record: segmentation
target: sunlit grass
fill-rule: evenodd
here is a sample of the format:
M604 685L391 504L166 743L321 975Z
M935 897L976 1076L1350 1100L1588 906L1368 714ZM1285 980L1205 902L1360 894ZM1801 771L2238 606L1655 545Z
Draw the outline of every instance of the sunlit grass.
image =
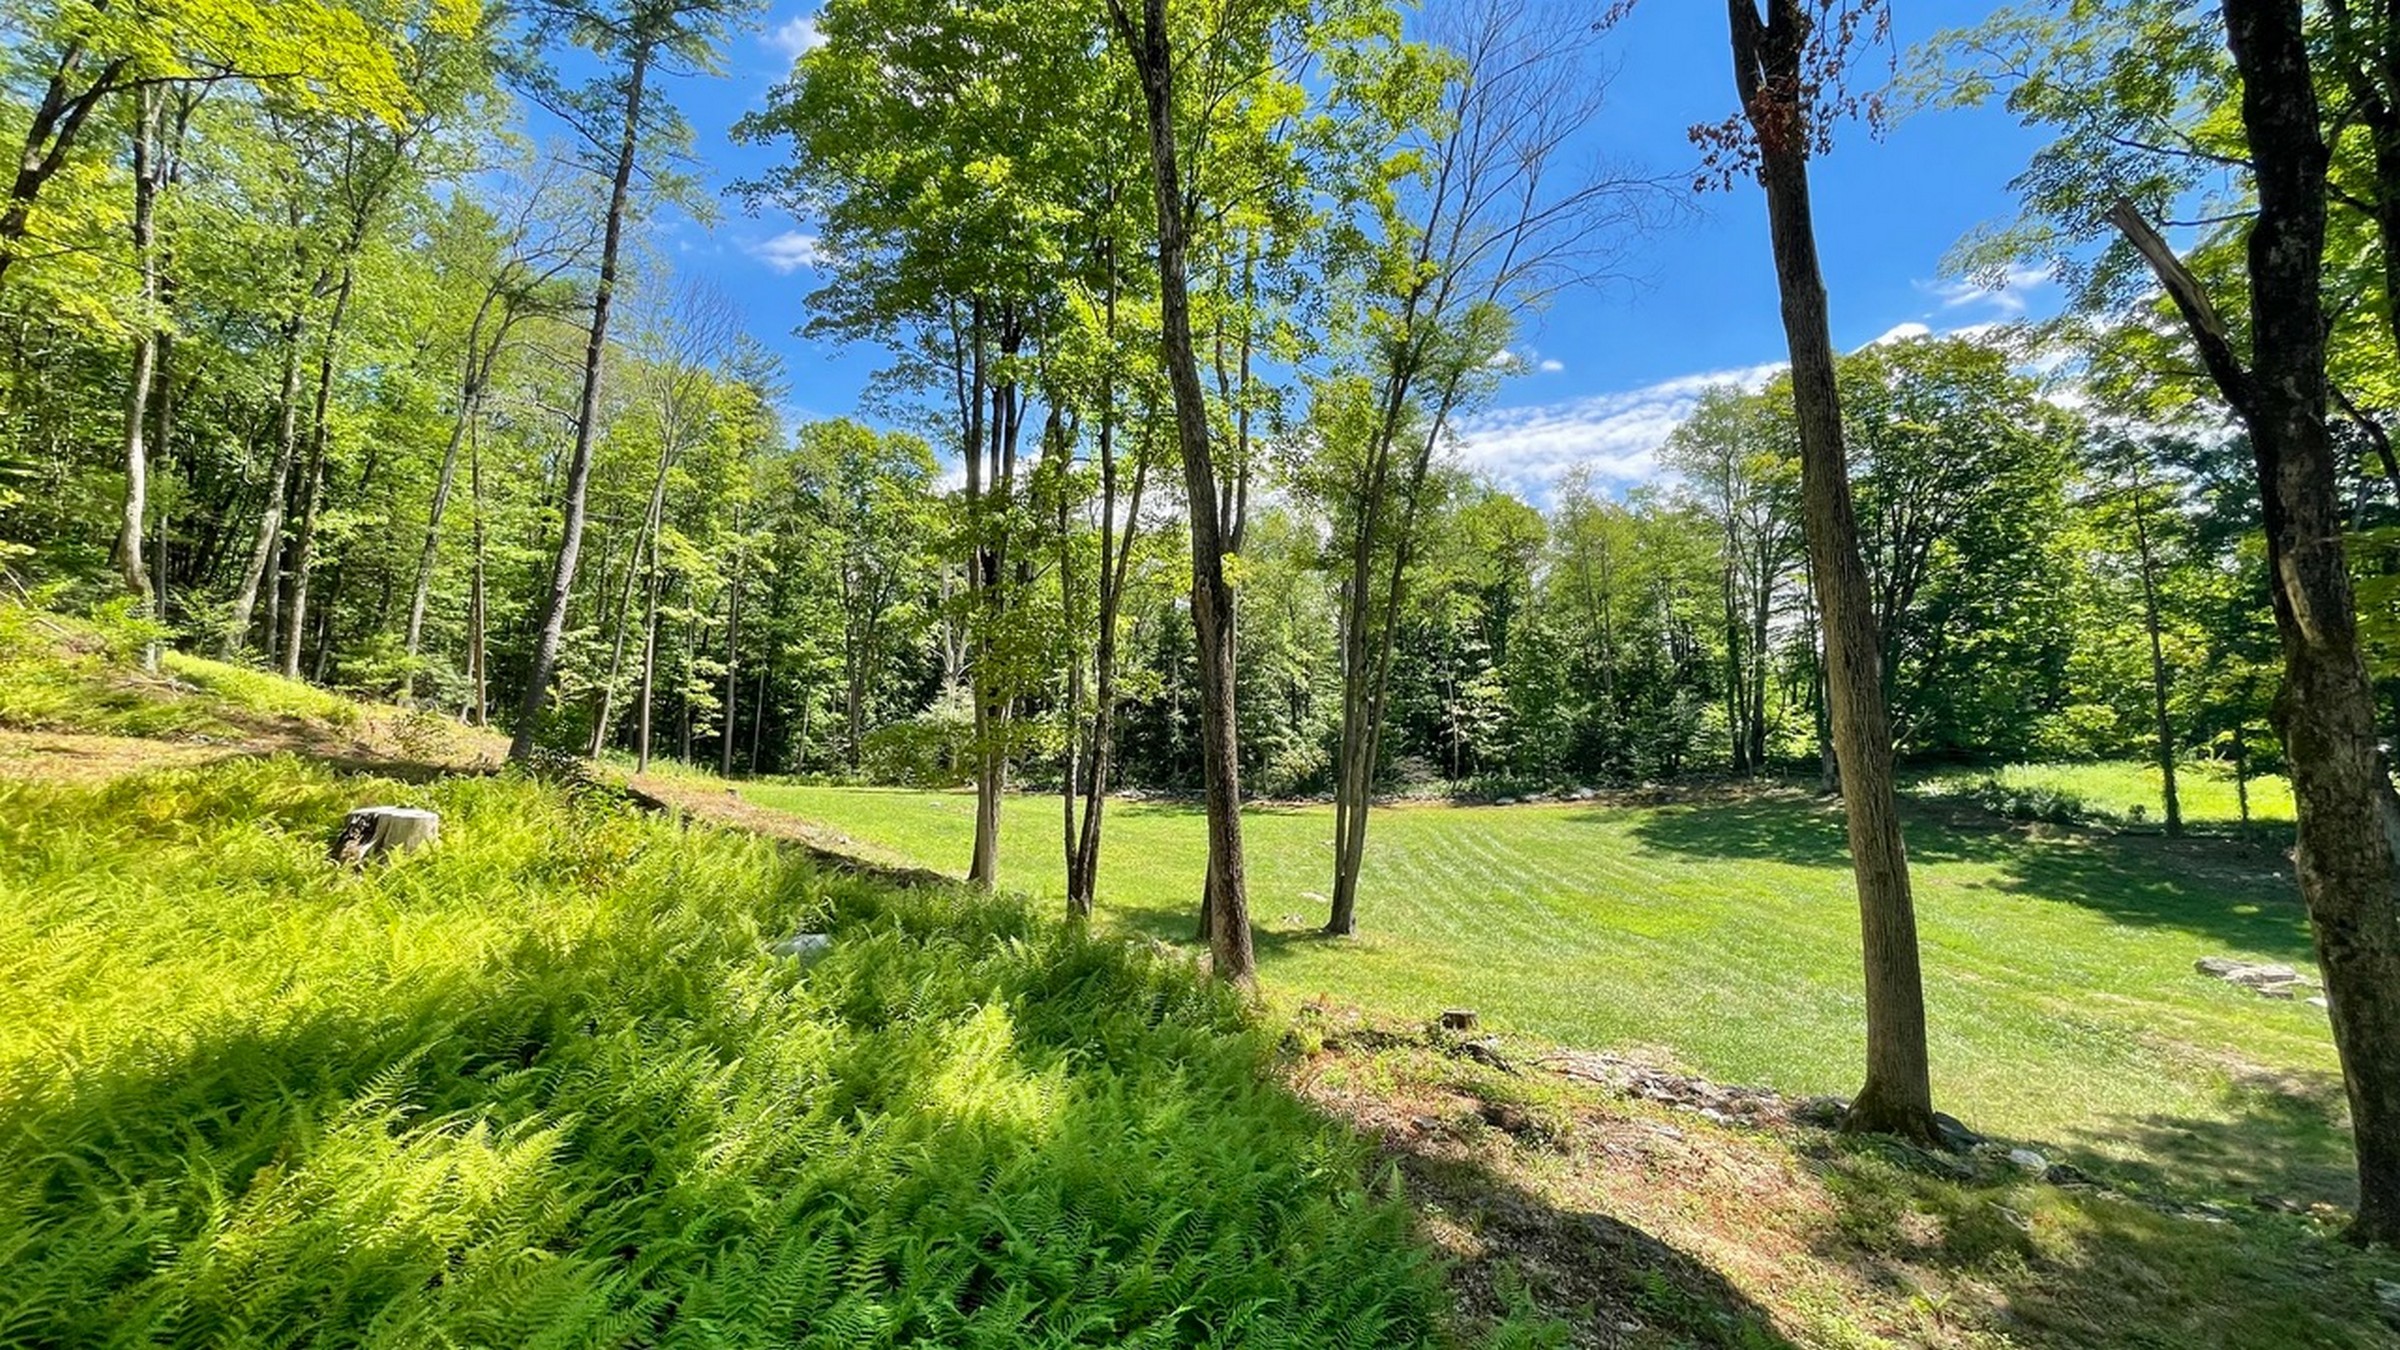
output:
M2106 761L2009 765L1998 769L1934 771L1918 777L1917 788L1938 795L1975 795L1988 784L1997 788L2002 797L1995 805L2024 803L2057 804L2068 814L2114 821L2143 820L2154 824L2164 820L2163 778L2155 765L2134 762ZM2195 826L2223 826L2240 822L2242 789L2228 765L2194 762L2177 767L2178 802L2184 821ZM2247 779L2249 820L2259 823L2291 823L2295 818L2289 782L2272 773Z
M340 695L300 681L246 667L170 650L161 657L164 671L229 707L260 716L308 719L343 728L356 726L361 718L359 705Z
M508 778L454 778L423 786L350 778L278 757L146 774L98 788L0 782L0 1345L440 1344L486 1346L1426 1344L1435 1337L1444 1295L1398 1204L1368 1198L1364 1149L1284 1094L1268 1070L1272 1034L1179 962L1037 920L1013 902L892 891L815 872L766 842ZM353 873L323 855L344 810L367 801L431 807L444 817L438 846ZM805 970L768 946L801 929L831 932L831 952Z
M363 719L360 705L334 692L252 668L162 648L155 673L141 670L135 658L157 630L119 613L80 618L37 610L17 602L0 600L0 727L151 737L234 734L279 722L299 721L339 730L355 729Z
M1269 809L1247 817L1248 876L1265 983L1286 1003L1322 994L1412 1021L1463 1005L1504 1030L1586 1047L1645 1047L1713 1076L1801 1093L1848 1093L1859 1084L1863 1014L1857 913L1838 808L1793 792L1648 807L1556 803L1505 807L1396 806L1373 816L1356 941L1321 939L1331 863L1329 808ZM1938 1103L1979 1128L2057 1146L2132 1183L2238 1196L2252 1183L2334 1198L2349 1186L2335 1062L2324 1012L2303 1002L2271 1002L2194 974L2195 959L2218 953L2309 964L2308 932L2288 872L2272 850L2233 843L1974 828L1915 811L1909 819ZM1111 804L1100 909L1111 928L1188 939L1205 861L1199 814L1183 804ZM918 862L956 872L971 842L971 798L951 793L756 785L747 794ZM1012 799L1003 834L1004 882L1056 904L1062 892L1055 799Z

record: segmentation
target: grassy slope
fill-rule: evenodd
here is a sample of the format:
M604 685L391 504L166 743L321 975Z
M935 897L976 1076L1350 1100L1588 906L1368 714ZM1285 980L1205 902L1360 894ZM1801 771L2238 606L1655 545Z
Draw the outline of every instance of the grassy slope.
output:
M1261 810L1247 820L1252 896L1266 981L1286 999L1323 993L1410 1019L1466 1004L1500 1027L1580 1046L1650 1046L1711 1076L1803 1093L1844 1092L1856 1085L1861 1011L1855 912L1839 815L1807 797L1776 794L1663 806L1396 807L1374 817L1357 942L1315 938L1330 860L1328 809ZM2307 935L2286 868L2273 856L2219 841L2022 833L1921 811L1910 817L1939 1101L1980 1129L2046 1143L2126 1184L2242 1200L2261 1190L2305 1200L2340 1199L2349 1187L2333 1054L2323 1012L2304 1003L2271 1003L2193 974L2194 959L2219 952L2307 964ZM1117 925L1174 939L1187 936L1204 857L1194 812L1180 805L1112 804L1104 869L1104 911ZM749 794L928 865L956 867L971 837L968 798L931 792L756 786ZM1055 802L1028 798L1011 804L1004 840L1004 879L1050 898L1060 893Z
M1505 1074L1379 1034L1282 1064L1310 1102L1364 1131L1404 1173L1416 1220L1362 1192L1359 1144L1272 1086L1266 1034L1168 960L1031 921L1015 905L837 879L757 840L519 781L451 777L412 787L286 760L209 762L289 741L344 762L471 763L478 746L248 672L189 667L163 683L78 657L59 727L168 716L183 744L0 732L0 1344L667 1344L1408 1344L1433 1336L1445 1298L1415 1243L1429 1236L1456 1264L1455 1291L1497 1343L1561 1343L1504 1320L1514 1308L1571 1321L1574 1343L1656 1347L2385 1346L2374 1283L2400 1271L2332 1244L2327 1218L2229 1210L2199 1218L2023 1177L1802 1129L1738 1130L1548 1074ZM1662 876L1704 836L1767 848L1817 888L1822 824L1788 801L1736 818L1639 812L1613 841ZM327 869L318 850L341 809L368 797L436 805L450 826L441 850L355 875ZM1115 917L1173 933L1183 926L1179 814L1139 810L1113 865L1163 898ZM2259 1120L2230 1135L2285 1193L2305 1193L2310 1103L2267 1090ZM1394 815L1401 835L1479 825L1485 900L1505 894L1520 821L1486 812ZM849 841L681 780L651 785L689 809L823 848ZM2151 1156L2226 1186L2241 1174L2195 1133L2150 1141ZM804 973L759 951L770 936L819 923L838 934L833 956ZM1401 954L1279 943L1270 960L1376 971ZM1294 1028L1304 1047L1326 1034L1313 1014ZM1491 943L1470 917L1452 944Z

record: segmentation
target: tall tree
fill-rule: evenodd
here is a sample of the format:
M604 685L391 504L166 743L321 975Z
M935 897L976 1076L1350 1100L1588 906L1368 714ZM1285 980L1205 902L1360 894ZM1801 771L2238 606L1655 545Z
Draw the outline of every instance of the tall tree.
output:
M1197 637L1208 848L1207 892L1212 969L1216 979L1247 986L1255 979L1255 964L1242 841L1239 732L1236 708L1235 637L1224 525L1217 503L1220 479L1214 459L1210 419L1193 339L1187 253L1194 204L1187 197L1189 182L1179 160L1185 127L1178 116L1178 35L1170 28L1166 0L1140 0L1140 17L1128 13L1127 0L1110 0L1111 15L1143 89L1156 217L1162 360L1168 376L1178 451L1182 460L1192 559L1191 605Z
M1891 731L1882 674L1882 650L1852 502L1835 361L1811 209L1808 161L1829 143L1831 125L1843 107L1842 68L1854 42L1884 18L1881 0L1768 0L1763 16L1755 0L1729 0L1730 29L1740 116L1709 133L1729 176L1736 166L1753 168L1766 194L1799 434L1805 526L1819 614L1822 618L1832 725L1862 919L1867 1005L1867 1075L1846 1116L1845 1127L1929 1139L1935 1136L1919 953L1906 851L1897 814Z
M2329 161L2301 0L2223 0L2227 44L2242 77L2240 106L2258 209L2248 235L2249 349L2246 359L2206 288L2130 200L2118 203L2109 218L2152 268L2182 319L2209 375L2250 434L2285 668L2275 711L2290 768L2298 819L2298 871L2327 988L2350 1108L2360 1176L2360 1203L2350 1236L2362 1242L2400 1242L2400 892L2394 866L2400 809L2378 742L2373 694L2362 656L2335 452L2328 427L2328 327L2324 281ZM2386 60L2400 53L2400 35L2386 34Z
M1393 646L1437 480L1432 471L1456 416L1488 390L1494 374L1519 362L1505 350L1516 319L1567 286L1593 281L1615 260L1627 228L1640 222L1652 185L1618 171L1574 165L1568 158L1600 117L1606 83L1565 14L1511 0L1456 0L1429 16L1425 30L1447 63L1438 106L1417 106L1380 89L1356 100L1394 122L1397 173L1379 162L1367 235L1382 241L1368 260L1361 329L1372 336L1368 365L1351 390L1327 389L1338 410L1323 429L1329 449L1346 462L1330 467L1336 536L1342 551L1343 718L1337 762L1334 876L1327 933L1354 933L1358 883L1391 683ZM1395 87L1432 85L1434 71L1405 49L1379 73Z
M606 71L581 86L568 87L544 66L527 80L531 93L570 125L594 153L594 166L609 182L565 488L561 532L511 741L510 758L523 761L534 748L562 640L583 541L587 494L600 410L600 387L632 185L645 140L681 141L685 126L672 106L650 98L652 79L681 70L712 69L726 25L755 7L749 0L545 0L534 12L537 37L568 40L591 51Z
M1662 457L1678 471L1718 526L1728 721L1733 771L1754 774L1765 767L1769 727L1767 703L1773 621L1800 564L1803 548L1796 501L1798 462L1789 416L1777 416L1772 396L1751 396L1730 385L1704 392L1691 414L1669 437Z

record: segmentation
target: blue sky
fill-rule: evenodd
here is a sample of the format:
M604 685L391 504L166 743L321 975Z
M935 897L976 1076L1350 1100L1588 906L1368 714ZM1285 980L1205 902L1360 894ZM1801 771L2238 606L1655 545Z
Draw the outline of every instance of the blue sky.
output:
M1654 476L1653 453L1701 387L1722 378L1757 378L1782 359L1783 341L1760 192L1746 184L1698 198L1693 215L1637 245L1630 282L1562 296L1523 334L1532 365L1466 426L1464 456L1473 467L1538 499L1567 467L1587 462L1600 480L1618 489ZM1878 139L1854 125L1815 170L1815 206L1837 344L1851 349L1913 324L1939 332L2056 308L2055 290L2038 277L2021 277L1997 295L1940 278L1942 257L1969 228L2014 213L2008 185L2040 140L1999 110L1920 114ZM676 271L709 279L741 305L751 332L787 357L791 411L800 416L851 414L883 353L871 347L841 348L795 336L814 284L805 223L776 216L749 217L730 199L714 223L668 223L657 246ZM1733 102L1722 7L1699 0L1649 0L1603 43L1616 72L1599 130L1609 156L1661 173L1689 167L1688 127L1724 117ZM724 77L685 79L672 91L694 125L702 168L720 187L765 167L774 151L731 144L725 129L752 108L814 38L809 0L778 0L779 7L729 45ZM1930 4L1897 4L1901 48L1933 32ZM1952 2L1942 22L1970 22L1990 6Z

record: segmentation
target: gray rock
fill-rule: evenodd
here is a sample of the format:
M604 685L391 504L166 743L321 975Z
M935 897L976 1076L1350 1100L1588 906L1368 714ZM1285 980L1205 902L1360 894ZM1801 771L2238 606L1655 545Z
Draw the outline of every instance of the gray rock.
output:
M1954 1152L1965 1152L1985 1142L1985 1137L1965 1125L1954 1117L1937 1111L1934 1118L1937 1141Z
M804 964L810 963L826 954L830 947L831 939L830 934L818 933L801 933L774 943L770 949L776 955L797 958Z
M2194 962L2197 972L2253 991L2268 999L2288 1000L2297 996L2298 991L2315 985L2315 981L2289 965L2278 963L2250 963L2227 957L2207 957Z
M2019 1147L2010 1149L2006 1155L2007 1161L2021 1171L2031 1175L2045 1175L2050 1167L2049 1161L2040 1153L2031 1149Z

